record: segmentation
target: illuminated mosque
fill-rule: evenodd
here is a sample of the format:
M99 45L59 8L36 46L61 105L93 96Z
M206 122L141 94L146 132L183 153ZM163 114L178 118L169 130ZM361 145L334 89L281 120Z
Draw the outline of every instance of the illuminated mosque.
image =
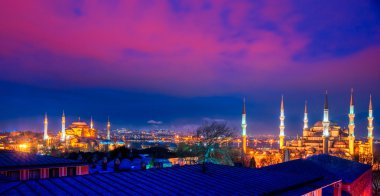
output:
M95 150L97 147L97 143L96 138L98 134L96 128L95 130L93 121L91 116L90 127L86 122L82 121L78 117L78 121L73 122L66 129L66 119L65 114L63 111L61 121L62 125L61 130L58 134L57 137L62 145L66 147L77 148L84 151ZM48 121L47 114L45 114L44 123L44 135L43 139L49 143L47 144L51 144L53 139L48 136Z
M373 120L372 99L371 94L369 101L368 124L367 128L368 132L367 139L363 141L355 139L355 118L354 105L353 90L351 90L348 119L349 118L348 129L344 129L336 123L329 120L329 112L327 90L325 95L323 120L317 122L310 128L308 124L308 115L307 102L305 102L304 117L304 122L302 136L290 141L285 141L285 125L284 104L284 100L282 95L280 107L280 118L279 150L276 152L282 154L283 161L305 158L317 154L328 154L352 160L356 160L363 163L369 164L373 164ZM243 105L242 126L243 154L247 154L246 129L247 125L246 122L245 99Z
M124 145L124 141L112 141L110 135L111 124L108 117L107 128L107 135L105 139L100 139L98 132L94 127L94 122L91 116L90 125L83 121L81 121L79 117L77 121L73 122L66 128L66 119L65 114L63 111L61 120L62 126L61 131L57 135L57 139L63 147L75 148L79 149L83 151L106 150L110 150L116 147ZM44 123L44 133L43 140L47 142L48 145L52 144L54 139L48 136L48 121L47 114L45 114Z

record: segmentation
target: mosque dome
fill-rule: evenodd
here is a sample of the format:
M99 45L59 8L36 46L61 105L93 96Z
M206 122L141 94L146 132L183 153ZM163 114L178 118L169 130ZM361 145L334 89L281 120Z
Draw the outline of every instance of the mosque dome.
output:
M317 127L323 127L323 121L318 121L312 126ZM335 122L331 122L330 120L330 127L333 126L337 126L339 125Z
M79 126L88 126L86 122L80 121L76 121L78 122L73 122L72 125Z
M318 121L312 126L317 127L322 127L323 125L322 126L322 121Z

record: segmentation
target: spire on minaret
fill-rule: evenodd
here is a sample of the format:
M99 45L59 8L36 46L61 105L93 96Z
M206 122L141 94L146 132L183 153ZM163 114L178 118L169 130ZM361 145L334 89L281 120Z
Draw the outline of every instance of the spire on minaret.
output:
M282 94L281 101L281 107L280 105L281 109L280 107L281 111L284 111L284 97Z
M246 152L247 141L246 136L246 129L247 125L246 120L246 107L245 96L243 99L242 119L242 125L241 123L242 131L242 143L243 157Z
M352 87L351 89L351 93L350 100L350 106L353 106L354 105L353 92L354 91Z
M326 91L324 105L324 114L323 121L325 122L329 122L329 118L328 105L328 98L327 89Z
M349 115L349 122L350 120L349 126L352 125L354 125L354 119L355 115L354 110L354 103L353 92L353 88L351 88L350 103L350 109L348 117Z
M45 113L44 122L44 131L43 140L47 140L48 138L48 120L47 113Z
M328 94L327 89L325 95L324 107L325 111L327 109L328 111Z
M246 105L245 96L243 99L243 103L242 114L246 114Z
M110 128L111 124L110 123L110 119L108 115L107 131L107 140L110 140Z
M353 92L353 88L351 88L350 103L350 110L349 114L354 114L354 103Z
M368 118L368 128L367 126L368 132L368 137L373 137L373 118L374 120L373 115L372 101L372 97L370 93L369 107L368 116L367 120Z
M65 125L65 114L63 109L61 124L62 122L61 136L60 140L62 141L60 142L64 142L66 138Z
M307 103L307 99L305 102L304 113L308 114L306 113L308 113Z
M281 120L280 124L280 128L282 126L284 126L284 118L285 120L284 111L284 97L283 94L281 98L280 111L280 122Z
M91 115L90 126L90 128L93 129L94 127L93 119Z

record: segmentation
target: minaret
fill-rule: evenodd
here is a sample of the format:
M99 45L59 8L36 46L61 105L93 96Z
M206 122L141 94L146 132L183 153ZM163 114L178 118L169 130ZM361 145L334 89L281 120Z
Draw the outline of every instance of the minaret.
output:
M326 90L324 106L324 110L323 123L322 121L323 127L323 153L327 154L328 152L328 148L329 130L329 126L330 124L329 119L328 102L327 90Z
M107 130L107 140L110 140L110 128L111 126L109 117L108 116Z
M65 114L63 110L62 117L62 121L61 119L62 123L61 121L62 125L61 136L61 142L64 142L66 137L65 128Z
M246 113L245 98L243 100L242 118L242 125L241 123L242 131L242 144L243 154L246 154L247 141L246 130L247 125L246 122Z
M47 140L48 138L48 122L47 113L45 113L44 122L44 133L43 140Z
M279 120L280 118L280 127L279 125L280 130L279 139L280 145L280 149L283 149L285 144L285 140L284 142L285 136L284 131L285 127L284 122L285 118L284 113L284 99L282 95L281 99L280 114Z
M90 125L90 129L93 129L94 127L93 119L91 115Z
M373 121L374 117L373 116L372 101L372 97L370 94L369 110L368 119L367 117L368 121L368 128L367 126L368 132L368 141L370 149L370 153L373 154L373 129L374 129L373 125Z
M349 143L349 152L351 155L352 157L354 154L354 144L355 138L354 131L355 125L354 120L355 116L354 109L353 90L354 89L351 89L350 104L350 110L348 115L349 119L349 126L348 124L349 132L349 137L348 135Z
M304 124L303 128L304 130L308 128L308 112L307 105L307 101L305 101L304 116Z
M305 101L304 114L304 118L303 122L304 120L303 131L303 136L305 137L309 135L307 135L308 123L308 112L307 105L307 101Z

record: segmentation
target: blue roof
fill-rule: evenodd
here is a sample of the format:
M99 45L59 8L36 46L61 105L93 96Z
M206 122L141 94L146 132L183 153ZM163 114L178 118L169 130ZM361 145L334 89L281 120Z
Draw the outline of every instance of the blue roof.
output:
M337 178L341 179L343 183L351 183L359 177L365 172L371 169L371 166L341 158L324 154L312 156L306 159L300 159L286 162L261 168L262 170L284 172L291 173L295 173L308 175L309 174L318 175L322 175L327 178Z
M113 144L111 140L102 140L101 142L100 140L100 144L104 145L108 145Z
M87 163L85 163L81 161L73 160L45 155L37 155L29 153L18 152L8 151L0 151L0 171L12 170L26 168L51 167L49 166L64 166L79 165L83 165Z
M158 195L274 195L278 194L285 195L301 195L330 184L339 181L338 179L326 179L319 175L305 175L293 174L256 169L208 164L206 173L202 173L202 165L197 165L140 171L135 171L95 174L79 176L23 181L15 183L0 183L0 195L22 195L23 193L38 194L46 194L65 195L69 194L82 195L110 195L114 194L133 195L149 195L153 194Z
M367 171L372 169L372 166L370 165L365 164L333 156L327 155L317 155L315 156L309 157L307 160L311 161L331 173L341 178L342 178L343 183L350 183L354 181Z

